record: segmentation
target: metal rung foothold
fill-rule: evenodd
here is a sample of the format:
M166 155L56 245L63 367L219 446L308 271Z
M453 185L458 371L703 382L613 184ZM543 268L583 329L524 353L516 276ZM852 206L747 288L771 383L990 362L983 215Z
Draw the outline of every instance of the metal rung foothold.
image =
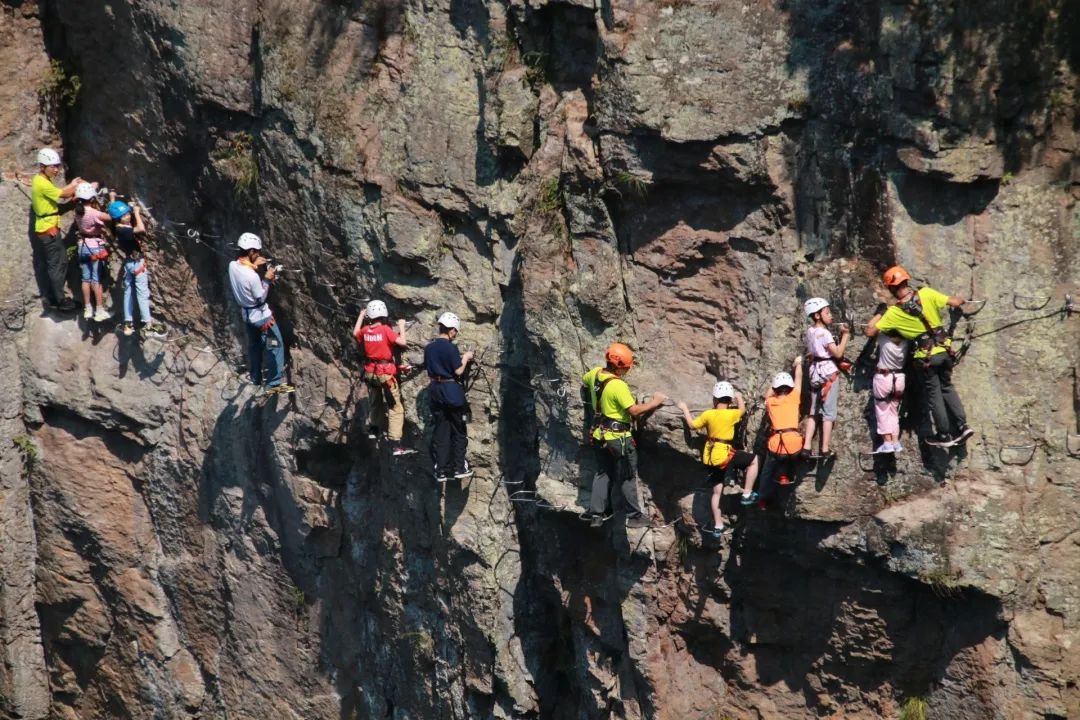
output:
M570 505L554 505L542 498L538 498L536 502L537 507L544 510L561 511L570 507Z
M501 477L499 481L500 484L504 486L514 486L524 484L524 479L512 480L505 477Z
M1002 463L1007 465L1022 466L1029 464L1033 459L1036 451L1039 446L1037 443L1030 445L1004 445L999 448L999 459ZM1010 456L1008 460L1006 456Z
M1027 296L1014 293L1013 304L1016 309L1028 311L1036 311L1045 308L1051 300L1051 296Z
M1075 457L1080 457L1080 434L1073 434L1066 431L1065 444L1065 448L1068 455Z
M970 299L965 302L961 309L962 315L965 317L972 317L978 314L987 304L987 299L978 299L980 300ZM974 309L969 311L964 308L970 306L974 306Z
M513 502L517 502L534 503L538 501L538 496L536 490L530 490L524 489L522 490L517 490L509 495L509 499Z
M865 452L857 451L856 454L857 464L861 472L875 472L874 461L875 454L871 452ZM864 458L870 458L870 467L865 467Z

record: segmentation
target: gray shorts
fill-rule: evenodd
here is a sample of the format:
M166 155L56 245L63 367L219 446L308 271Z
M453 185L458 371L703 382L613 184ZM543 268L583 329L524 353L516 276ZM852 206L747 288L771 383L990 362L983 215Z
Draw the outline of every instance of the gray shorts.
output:
M811 404L810 415L813 416L820 414L822 420L835 421L837 416L837 411L839 391L841 382L841 378L837 377L831 384L826 395L822 399L822 391L825 387L824 385L818 388L811 388Z

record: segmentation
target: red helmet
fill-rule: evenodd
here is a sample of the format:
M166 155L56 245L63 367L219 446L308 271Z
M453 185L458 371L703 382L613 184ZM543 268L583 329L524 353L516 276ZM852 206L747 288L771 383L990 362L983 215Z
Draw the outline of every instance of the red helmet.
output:
M605 356L607 363L616 368L630 368L633 363L633 353L629 347L621 343L612 343L607 349Z
M888 287L894 287L911 280L911 278L907 271L901 266L897 265L889 268L883 274L883 282Z

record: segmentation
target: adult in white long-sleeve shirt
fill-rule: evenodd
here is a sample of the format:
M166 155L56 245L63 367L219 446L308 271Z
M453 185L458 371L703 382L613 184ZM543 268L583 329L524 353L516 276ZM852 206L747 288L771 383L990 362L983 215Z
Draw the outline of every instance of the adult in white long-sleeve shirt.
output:
M257 269L267 261L260 256L262 246L260 238L252 233L244 233L239 237L238 246L242 252L229 266L229 279L234 296L241 310L248 343L248 363L252 384L270 389L293 389L283 383L284 357L284 342L267 301L270 289L275 279L275 271L271 266L261 277ZM268 359L264 369L264 358Z

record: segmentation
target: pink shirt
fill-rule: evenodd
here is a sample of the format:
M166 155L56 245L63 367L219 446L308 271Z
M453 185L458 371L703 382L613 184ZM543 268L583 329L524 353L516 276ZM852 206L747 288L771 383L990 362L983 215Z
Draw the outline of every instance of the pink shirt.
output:
M827 346L836 342L829 329L812 326L806 332L806 343L807 351L811 358L809 377L812 386L820 386L832 375L838 371L838 367L831 358ZM830 358L822 361L815 362L816 358Z
M76 222L83 241L88 249L96 250L103 244L102 231L109 219L107 214L91 207L86 207L81 217L77 216Z

